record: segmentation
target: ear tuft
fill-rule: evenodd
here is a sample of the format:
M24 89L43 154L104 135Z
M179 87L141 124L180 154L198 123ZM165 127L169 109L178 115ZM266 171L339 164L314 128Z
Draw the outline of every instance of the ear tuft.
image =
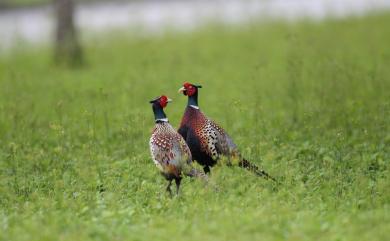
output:
M151 103L151 104L155 102L160 99L161 96L157 96L159 97L156 97L153 99L148 102Z

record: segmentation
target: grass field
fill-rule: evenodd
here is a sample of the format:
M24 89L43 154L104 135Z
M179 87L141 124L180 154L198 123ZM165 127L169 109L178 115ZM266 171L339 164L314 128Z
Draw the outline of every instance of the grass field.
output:
M3 8L14 8L38 6L39 5L48 4L52 2L53 1L47 0L0 0L0 9Z
M273 23L255 24L230 30L220 26L210 26L190 34L169 34L151 39L126 37L119 34L115 39L94 40L91 44L84 44L87 63L82 69L69 70L52 66L49 48L16 50L0 59L0 240L259 240L388 240L390 227L390 67L390 13L377 16L325 22L289 24ZM154 122L149 100L163 93L175 100L166 111L173 125L178 127L187 99L176 92L184 80L203 84L200 94L200 105L203 111L223 126L233 138L247 158L260 165L282 182L280 186L256 177L242 169L218 166L213 169L211 179L220 187L218 192L196 180L184 179L180 196L170 199L164 191L166 182L158 173L150 157L148 142Z
M12 8L31 7L38 6L48 4L50 4L54 2L54 0L0 0L0 9L3 8ZM77 3L96 2L100 0L74 0L75 3Z

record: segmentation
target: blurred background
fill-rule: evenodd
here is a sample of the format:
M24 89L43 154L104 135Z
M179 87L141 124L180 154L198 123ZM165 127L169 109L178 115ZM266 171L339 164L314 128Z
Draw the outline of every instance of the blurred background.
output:
M265 21L271 19L275 19L290 22L305 19L311 19L317 21L327 18L341 18L351 16L359 16L388 8L390 8L390 0L280 0L114 0L110 1L98 0L0 0L0 47L1 51L11 48L20 44L41 44L56 40L60 42L69 35L69 39L78 38L77 34L89 40L97 35L108 35L114 30L127 31L137 35L146 34L159 34L169 31L191 31L210 22L218 22L227 25L242 25L249 22Z

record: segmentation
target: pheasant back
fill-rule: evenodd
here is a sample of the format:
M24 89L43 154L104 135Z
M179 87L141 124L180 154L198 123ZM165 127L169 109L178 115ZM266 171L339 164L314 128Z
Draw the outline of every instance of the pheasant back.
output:
M226 158L227 165L237 165L267 179L276 180L266 172L252 163L242 157L236 145L230 136L225 132L223 128L207 117L197 108L191 106L187 106L180 127L178 131L186 141L191 151L194 160L196 160L199 164L203 165L206 172L210 171L209 167L215 166L214 165L219 162L223 162Z
M150 149L153 160L157 167L164 175L179 178L183 171L190 172L192 159L191 153L187 145L183 139L173 128L168 122L162 122L160 123L156 123L155 127L153 128L152 135L150 139Z
M194 158L199 162L205 162L206 165L212 166L220 159L221 155L226 156L231 162L234 157L239 158L240 155L237 149L237 147L229 136L220 126L210 119L205 116L200 110L189 106L186 110L184 115L178 132L183 136L189 146Z

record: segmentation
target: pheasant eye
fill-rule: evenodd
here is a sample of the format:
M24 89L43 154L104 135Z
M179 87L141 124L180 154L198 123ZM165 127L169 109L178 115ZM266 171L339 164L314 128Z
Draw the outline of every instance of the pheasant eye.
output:
M192 85L191 85L186 89L187 91L187 95L190 96L194 95L196 91L196 88Z

